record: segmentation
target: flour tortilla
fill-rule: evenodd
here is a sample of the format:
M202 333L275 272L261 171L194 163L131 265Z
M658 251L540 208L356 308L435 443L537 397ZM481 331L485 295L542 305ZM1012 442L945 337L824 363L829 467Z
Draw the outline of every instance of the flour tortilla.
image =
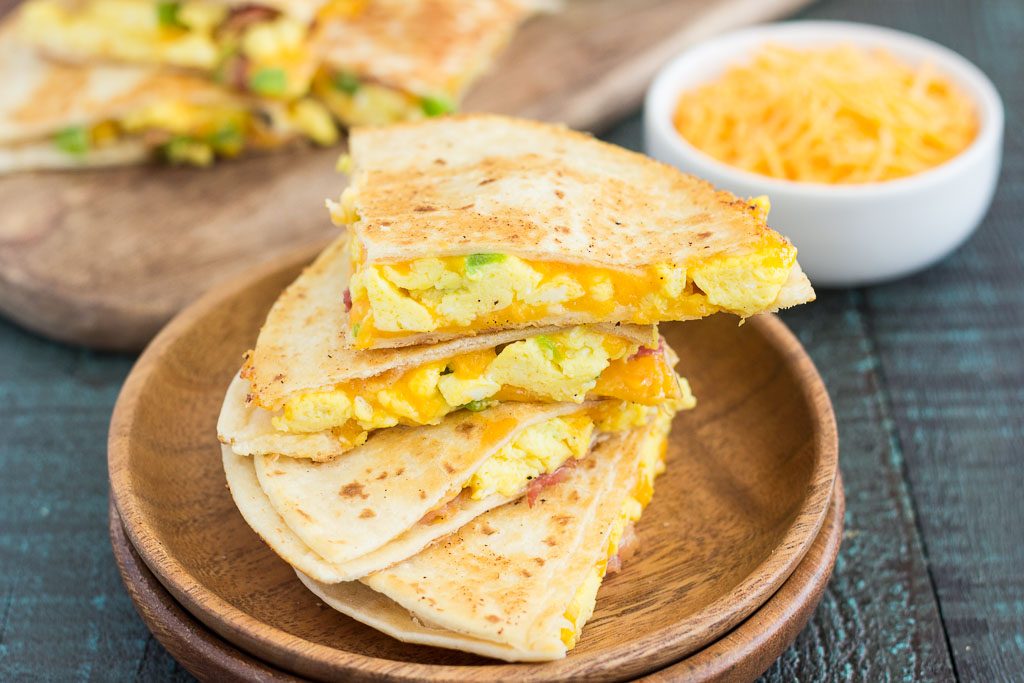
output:
M690 264L718 255L754 253L765 239L785 240L766 225L758 207L669 166L561 126L488 114L465 114L380 128L355 128L350 135L352 202L358 219L348 228L363 247L367 264L493 252L506 253L533 260L584 265L631 272L660 263ZM814 299L812 287L797 263L775 301L765 311L774 311ZM376 341L376 347L431 343L456 335L425 331ZM528 323L539 325L571 325L594 321L590 313L565 311ZM607 317L625 316L626 307Z
M401 641L467 651L509 661L540 661L562 658L568 652L560 637L565 611L587 574L603 556L613 522L636 483L638 464L646 441L664 438L664 430L645 428L614 436L596 446L572 478L549 489L532 508L521 499L485 513L446 538L399 564L364 577L361 582L330 585L300 574L300 580L328 605Z
M464 411L448 417L440 425L414 428L396 427L373 436L367 443L330 462L321 463L276 456L241 457L226 445L222 450L229 487L243 516L264 540L285 560L322 581L350 580L402 560L486 511L524 494L523 490L510 497L496 494L476 502L459 493L478 466L529 426L582 409L574 404L526 404L508 403L477 413ZM457 497L453 510L440 521L421 523L423 516Z
M9 17L0 27L0 76L5 84L0 90L0 173L49 168L82 168L138 163L148 160L153 150L140 137L124 138L107 147L92 150L82 155L67 154L56 148L52 140L53 134L73 126L90 126L109 120L115 120L142 108L169 101L205 106L230 105L273 112L278 105L241 96L204 79L189 75L147 67L120 65L100 65L78 66L46 60L14 36L13 19Z
M325 250L275 302L260 333L254 350L250 356L245 374L251 382L253 395L261 406L275 411L293 393L333 388L338 383L377 376L389 371L409 369L459 354L496 347L539 334L551 334L565 329L558 326L505 331L455 339L435 345L358 351L349 347L345 337L349 319L342 302L350 271L347 236L343 234ZM619 336L643 345L657 345L656 326L602 324L593 326L596 331Z
M528 0L372 0L356 16L323 22L319 30L326 46L324 64L336 72L353 74L359 79L382 84L417 96L444 95L457 101L473 80L487 69L495 57L511 38L519 24L535 12L555 9L557 3Z
M0 174L24 170L69 170L121 166L146 162L151 158L152 150L141 140L135 139L129 140L125 139L99 149L91 150L82 156L73 156L59 150L50 141L29 143L11 146L0 146Z
M670 166L562 126L490 114L463 114L385 127L363 127L352 130L350 145L354 207L359 219L350 228L364 247L367 262L409 261L417 258L499 252L536 260L591 265L633 272L654 264L695 262L721 253L744 253L769 234L782 239L766 225L758 209L741 199Z
M478 515L506 502L508 498L498 495L493 495L479 501L463 500L455 512L434 524L417 524L374 551L345 563L333 563L318 555L295 534L274 508L260 486L252 458L235 454L228 446L222 446L222 456L228 484L236 506L248 524L277 555L307 576L324 583L351 581L405 559L418 552L435 540L452 532Z

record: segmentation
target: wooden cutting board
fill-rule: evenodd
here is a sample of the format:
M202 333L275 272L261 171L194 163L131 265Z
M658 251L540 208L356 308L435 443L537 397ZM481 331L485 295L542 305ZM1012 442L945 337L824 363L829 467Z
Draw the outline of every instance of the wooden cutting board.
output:
M139 350L173 314L211 285L287 251L320 241L335 230L328 220L323 199L339 195L344 181L333 169L340 149L292 151L237 161L206 170L154 166L86 172L25 174L0 179L0 311L28 328L58 340L104 349ZM492 72L472 91L464 107L569 123L574 128L598 131L637 107L654 71L680 49L717 32L781 16L808 3L804 0L569 0L561 14L541 16L524 26Z

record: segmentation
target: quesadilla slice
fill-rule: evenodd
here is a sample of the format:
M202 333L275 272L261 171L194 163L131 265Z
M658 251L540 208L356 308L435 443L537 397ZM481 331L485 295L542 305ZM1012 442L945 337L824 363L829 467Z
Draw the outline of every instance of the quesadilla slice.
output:
M357 12L320 24L318 32L324 46L324 61L313 82L313 91L345 125L378 125L446 114L456 109L467 89L480 76L509 41L518 26L536 11L552 8L553 3L540 0L370 0Z
M269 313L253 351L248 354L239 377L232 383L217 430L221 440L243 455L274 453L318 460L329 460L363 443L371 432L399 425L433 425L458 410L480 411L506 402L577 403L587 400L615 399L649 407L676 400L689 407L694 402L688 385L673 369L679 358L658 338L655 327L606 324L512 330L447 341L431 346L359 351L348 346L343 335L348 323L342 302L350 263L344 236L329 246L281 296Z
M505 404L483 412L455 414L436 426L413 428L399 427L383 432L341 458L324 463L275 455L240 456L226 446L222 449L226 476L236 504L251 527L287 562L323 582L347 581L398 562L486 511L558 480L605 435L647 424L659 408L639 409L627 403L607 401L578 406L570 404Z
M136 163L157 157L174 163L208 165L217 157L233 157L247 150L275 148L304 137L326 145L336 141L337 131L328 113L312 99L287 103L244 97L192 76L133 66L73 66L44 61L26 46L11 39L8 29L0 29L0 70L6 85L0 92L0 172L53 168L77 168Z
M265 97L290 99L306 95L312 87L339 120L347 124L377 124L446 113L456 106L467 86L483 72L527 15L552 3L541 0L261 0L253 3L236 0L29 0L22 9L21 35L45 54L72 63L110 61L190 69L235 89Z
M639 324L700 318L721 311L745 317L810 301L815 295L796 260L796 248L766 225L767 199L743 200L651 159L558 126L491 115L459 115L436 120L353 130L350 140L351 183L337 203L329 202L334 222L348 227L352 236L349 335L356 348L381 348L426 343L495 330L544 325L571 325L617 321Z
M561 658L575 646L592 612L604 575L621 567L621 557L629 553L636 539L631 529L652 497L654 478L663 471L670 414L664 412L649 426L616 435L595 446L591 455L579 464L564 481L546 490L532 505L522 499L489 511L413 557L354 582L329 585L299 572L299 578L326 604L397 639L407 642L461 650L509 661L541 661Z
M235 0L29 0L21 9L20 35L48 56L79 64L104 61L190 69L230 87L265 97L292 99L306 94L322 55L317 32L309 30L315 22L330 22L359 12L367 0L262 0L252 3Z

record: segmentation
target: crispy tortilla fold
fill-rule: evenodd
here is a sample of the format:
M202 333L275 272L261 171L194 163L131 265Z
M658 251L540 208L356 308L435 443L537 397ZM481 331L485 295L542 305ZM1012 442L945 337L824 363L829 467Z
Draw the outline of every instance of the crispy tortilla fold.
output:
M344 332L348 327L348 316L342 303L351 265L347 249L347 236L343 235L325 249L273 305L247 363L246 377L251 381L253 395L261 406L275 411L288 396L297 392L331 388L342 382L372 377L394 370L404 370L460 354L519 341L529 336L556 332L563 328L556 326L506 331L456 339L430 346L358 351L348 345ZM657 332L654 326L601 324L593 326L600 332L615 335L646 346L657 345Z
M421 259L491 253L516 256L527 261L593 267L642 276L663 263L691 269L723 259L795 251L783 237L767 226L762 203L743 200L670 166L560 126L488 114L466 114L381 128L354 128L350 137L351 179L341 203L331 206L335 220L346 224L361 248L362 267L413 262ZM617 308L599 315L566 307L528 320L508 320L501 328L541 325L570 325L632 319L628 301L616 300ZM813 289L796 260L781 273L788 278L769 305L755 312L775 311L814 299ZM429 343L486 330L470 329L406 331L372 340L373 349ZM733 295L742 292L744 272L736 272Z
M5 85L0 91L0 146L41 138L68 126L86 125L120 117L134 110L169 100L178 100L196 104L220 104L237 102L236 96L205 80L182 74L137 67L104 65L85 68L44 60L30 48L14 37L10 24L13 20L8 18L0 29L0 69Z
M653 263L693 263L717 254L741 252L759 243L762 237L773 233L759 213L734 195L658 161L558 125L488 114L466 114L381 128L353 129L350 141L354 209L359 218L349 227L364 247L366 262L403 262L425 257L467 255L480 252L505 253L532 260L586 265L633 271Z
M446 96L456 103L472 82L488 68L497 54L508 42L521 22L537 11L555 9L557 3L534 0L370 0L360 12L347 17L324 22L319 29L325 45L324 65L335 72L350 74L363 81L378 84L416 96Z
M394 427L374 436L367 443L328 463L274 456L239 456L228 445L222 448L225 471L233 497L247 522L283 559L310 575L327 582L350 580L400 561L480 514L517 496L494 494L475 501L459 492L479 466L524 429L549 419L581 410L578 405L508 403L477 413L465 411L449 416L440 425L414 428ZM455 501L442 517L423 523L424 515Z
M0 74L5 84L0 91L0 173L39 169L85 168L143 162L151 158L156 146L142 134L122 137L72 153L60 150L55 144L54 136L70 128L88 128L106 122L115 121L148 108L166 106L222 107L257 113L271 122L276 145L298 137L298 131L290 127L279 104L240 95L204 79L187 74L148 67L110 64L79 66L45 60L13 35L12 18L8 18L0 29Z
M568 649L561 636L567 609L595 565L604 559L612 527L638 478L639 463L645 447L664 440L665 431L648 427L617 434L598 444L569 479L548 489L532 508L522 499L487 512L424 551L385 570L368 575L358 583L325 584L300 573L300 579L327 605L405 642L462 650L507 661L543 661L564 657Z

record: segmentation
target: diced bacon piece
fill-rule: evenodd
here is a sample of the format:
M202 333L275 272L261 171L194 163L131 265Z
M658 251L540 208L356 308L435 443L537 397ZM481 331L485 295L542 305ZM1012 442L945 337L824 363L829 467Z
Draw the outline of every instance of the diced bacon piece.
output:
M433 510L427 512L419 521L420 524L429 524L437 520L446 516L457 508L464 500L465 490L443 505Z
M352 307L352 301L350 289L346 288L343 293L343 301L346 313L350 311Z
M541 474L530 482L527 491L527 502L532 508L536 500L544 489L568 479L577 462L575 458L569 458L566 462L550 473Z
M279 16L280 12L269 7L255 4L245 4L231 9L226 17L221 23L218 30L227 33L240 33L253 24L272 20Z
M629 522L625 527L618 548L618 552L608 560L606 574L613 574L621 570L623 562L627 561L635 555L639 545L639 539L635 531L635 526L633 522Z
M219 75L219 80L227 86L240 90L247 90L249 77L250 65L249 60L243 55L237 53L228 56L220 68Z
M652 348L645 346L641 346L635 354L627 360L631 360L648 356L652 356L664 353L664 338L659 338L659 343L656 348Z

